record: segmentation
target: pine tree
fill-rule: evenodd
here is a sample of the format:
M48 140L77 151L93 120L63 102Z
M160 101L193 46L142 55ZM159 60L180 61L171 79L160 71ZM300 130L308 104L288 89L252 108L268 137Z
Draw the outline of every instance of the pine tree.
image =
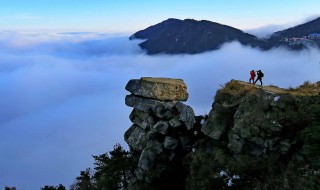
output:
M84 171L81 171L79 176L76 178L76 182L75 183L71 185L70 190L95 190L94 186L92 182L92 177L90 173L90 168L88 168Z
M102 154L98 156L92 156L95 160L95 173L93 177L95 180L97 188L101 190L118 189L126 189L131 178L132 178L134 170L136 165L134 157L130 152L123 149L120 144L116 144L113 150L108 153Z
M66 188L61 184L58 185L60 186L49 186L47 185L40 189L43 190L66 190Z

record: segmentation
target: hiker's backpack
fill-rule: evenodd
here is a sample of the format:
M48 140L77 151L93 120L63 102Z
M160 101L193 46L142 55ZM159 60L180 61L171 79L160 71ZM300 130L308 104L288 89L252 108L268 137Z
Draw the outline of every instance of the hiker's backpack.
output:
M261 72L261 77L264 77L264 73Z

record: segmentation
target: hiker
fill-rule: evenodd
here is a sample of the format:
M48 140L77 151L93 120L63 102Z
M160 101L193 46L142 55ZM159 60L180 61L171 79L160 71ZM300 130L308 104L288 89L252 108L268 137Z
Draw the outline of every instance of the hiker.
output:
M254 82L254 81L256 74L254 70L251 70L250 73L249 83L251 83L251 79L253 84Z
M259 80L261 84L261 87L263 85L262 80L262 79L264 76L264 75L261 70L258 70L257 73L257 78L255 82L254 83L255 85L258 80Z

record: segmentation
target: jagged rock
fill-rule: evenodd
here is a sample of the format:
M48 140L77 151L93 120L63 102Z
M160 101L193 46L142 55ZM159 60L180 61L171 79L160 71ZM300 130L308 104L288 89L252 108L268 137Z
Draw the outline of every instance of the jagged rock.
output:
M169 125L167 121L159 121L153 126L152 130L156 132L160 133L164 135L166 134L168 129Z
M150 171L154 164L155 164L154 160L156 159L157 154L155 154L155 152L147 150L148 149L144 149L141 154L138 164L138 168L142 169L141 173L144 173L146 171Z
M153 154L159 154L163 152L163 148L162 143L161 143L156 140L151 140L153 141L148 141L146 149L151 152L153 152Z
M142 181L144 178L144 171L141 169L139 168L135 170L135 175L137 178L138 179Z
M130 148L136 151L142 151L146 142L146 134L145 130L144 130L140 127L139 126L134 124L125 132L124 139L126 141Z
M155 140L157 138L158 134L156 131L152 131L152 130L148 132L147 134L147 138L148 142L150 140Z
M142 77L141 79L133 79L128 82L125 88L130 92L135 95L137 96L141 96L146 98L150 98L165 101L186 101L188 98L187 88L185 84L181 79L159 78Z
M193 128L195 121L195 117L193 109L191 107L186 105L181 102L177 102L175 106L175 107L178 111L180 114L180 121L182 121L186 126L188 130L191 130Z
M176 148L178 144L178 140L175 139L171 137L167 136L166 135L164 142L164 147L167 149L174 149Z
M240 137L235 134L229 134L229 139L228 148L233 152L236 154L238 154L242 152L242 148L244 144L243 138L242 140Z
M169 121L170 126L172 126L174 128L178 127L184 124L179 120L180 118L180 116L178 115L176 116Z
M156 189L164 181L172 183L180 179L182 185L198 184L198 181L208 183L198 177L200 172L214 176L219 172L211 168L222 168L230 165L235 170L254 165L261 164L262 168L267 166L271 163L284 161L290 163L292 159L298 158L304 164L308 164L319 167L319 163L320 115L320 96L306 97L293 97L289 94L279 94L265 91L264 87L258 88L254 86L233 81L223 89L218 91L211 111L204 125L201 125L201 118L196 118L198 123L194 124L195 117L192 108L180 102L167 102L139 97L134 95L127 96L126 104L135 108L129 117L134 124L125 134L125 138L130 148L140 155L138 165L135 171L135 177L132 183L136 183L133 189ZM175 177L178 172L182 173L186 171L190 172L188 179ZM191 170L182 167L181 162L189 162ZM201 131L205 134L200 133L199 137L194 135L194 131ZM143 127L143 122L147 120L149 127ZM258 173L254 168L246 168L244 169ZM152 116L154 125L147 118ZM192 189L201 189L201 187Z
M132 122L137 125L144 129L146 129L152 127L154 124L154 118L148 113L141 111L137 109L133 109L129 117Z
M139 110L143 112L149 113L151 111L155 113L157 107L161 107L161 108L166 110L170 110L175 106L176 102L164 102L156 100L150 99L146 99L132 95L127 95L125 99L125 103L127 106L132 107Z
M136 174L138 179L141 180L145 174L147 172L153 169L156 163L157 163L157 156L163 152L163 148L161 143L155 140L151 140L153 141L148 141L147 146L147 147L142 150L139 160L138 165L138 174Z
M226 125L223 123L219 123L216 118L217 118L215 114L216 112L212 110L211 110L209 114L209 116L207 122L202 126L201 131L206 135L212 138L217 140L220 139L221 135L226 131Z
M139 159L137 168L135 171L135 176L136 176L138 180L143 181L143 180L148 183L151 183L153 177L148 175L152 170L153 172L154 173L159 172L156 166L158 162L157 160L158 160L160 154L163 153L163 147L161 143L155 140L149 140L146 147L142 151ZM148 180L147 178L148 176Z
M161 119L169 120L174 117L174 113L175 114L173 109L167 109L169 108L167 107L171 108L172 105L167 106L166 108L164 104L160 104L155 107L154 112L157 117ZM169 104L167 103L169 102L165 103L165 104Z

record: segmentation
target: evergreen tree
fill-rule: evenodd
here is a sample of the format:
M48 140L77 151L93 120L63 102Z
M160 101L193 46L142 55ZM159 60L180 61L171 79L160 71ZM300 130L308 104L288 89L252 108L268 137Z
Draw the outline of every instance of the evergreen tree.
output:
M102 190L126 189L131 178L132 178L134 170L136 165L134 157L130 152L123 149L120 144L116 144L113 150L108 153L103 154L98 156L92 156L95 160L95 173L93 177L96 183L97 189Z
M47 185L40 189L43 190L66 190L66 188L61 184L58 185L60 186L49 186Z
M79 176L76 178L76 182L75 183L71 185L70 190L95 190L94 186L92 182L92 178L90 172L90 168L88 168L84 171L81 171Z
M5 186L4 190L17 190L16 187L11 187Z

